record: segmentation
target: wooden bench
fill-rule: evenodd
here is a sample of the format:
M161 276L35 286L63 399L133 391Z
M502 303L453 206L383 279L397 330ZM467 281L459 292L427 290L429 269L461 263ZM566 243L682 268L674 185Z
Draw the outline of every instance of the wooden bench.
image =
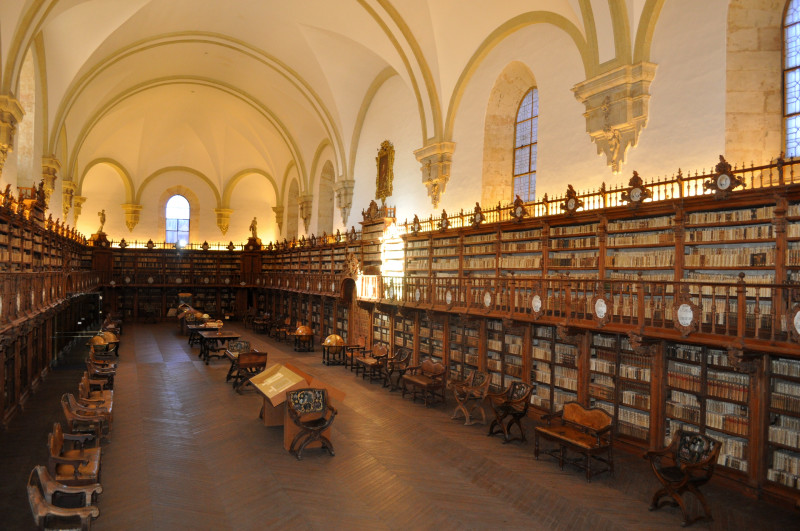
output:
M447 368L440 362L435 362L430 359L426 359L419 366L408 367L406 373L401 376L400 381L402 384L402 396L404 397L411 386L412 400L416 400L417 392L421 390L426 408L435 403L437 399L441 399L442 403L446 403L445 393L447 378Z
M566 402L562 411L542 417L547 421L547 426L539 426L535 428L534 456L538 459L539 453L539 440L540 436L558 443L558 449L544 451L558 460L561 470L566 460L565 456L567 448L583 455L583 458L568 459L573 464L585 470L587 481L591 481L592 475L607 471L613 476L614 472L612 449L613 445L612 418L607 412L599 408L586 408L577 402ZM605 463L605 468L593 471L591 464L593 460Z

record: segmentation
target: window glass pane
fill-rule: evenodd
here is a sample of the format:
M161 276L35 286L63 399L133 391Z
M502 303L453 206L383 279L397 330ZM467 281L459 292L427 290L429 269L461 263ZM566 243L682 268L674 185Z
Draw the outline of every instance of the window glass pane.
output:
M176 195L169 199L166 206L166 218L181 218L188 219L190 216L190 207L188 201L184 196Z
M800 69L786 71L785 78L785 82L786 114L794 114L800 112Z
M516 150L515 154L514 175L524 174L529 171L529 160L530 146L525 146L527 147L520 148Z
M795 24L785 28L785 68L792 68L798 66L800 62L800 24Z
M179 219L178 221L177 219L178 225L178 230L184 232L188 233L189 229L189 220L187 219Z
M538 95L538 89L534 89L531 91L532 99L532 116L534 117L538 116L539 113L538 108L539 104Z
M520 147L531 143L530 137L531 133L531 121L527 119L527 121L519 123L517 126L516 139L516 143L515 147Z
M788 25L793 24L800 22L800 1L796 0L792 0L787 8L786 17L784 24Z
M536 151L536 147L535 145L531 147L530 166L530 171L535 171L536 169L537 155Z
M177 232L173 230L173 231L168 230L166 233L166 243L176 243L177 239Z
M168 219L170 218L166 219L166 230L169 231L173 231L177 230L177 220L175 219Z
M794 157L798 155L798 149L800 146L800 115L790 117L786 119L786 157Z
M523 99L520 105L517 117L517 122L523 121L531 118L532 106L532 95L530 91Z

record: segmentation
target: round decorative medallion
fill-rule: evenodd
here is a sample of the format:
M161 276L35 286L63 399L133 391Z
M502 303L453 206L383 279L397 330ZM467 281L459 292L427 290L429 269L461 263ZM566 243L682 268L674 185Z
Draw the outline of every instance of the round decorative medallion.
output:
M126 276L125 278L124 276L124 281L127 285L128 284L131 282L131 278L130 276Z
M693 310L689 304L683 303L678 307L677 312L677 316L678 322L681 326L688 327L691 325L694 318L694 314Z
M16 296L16 308L17 312L19 312L21 308L21 298L20 293L17 293Z
M147 281L149 284L153 284L154 282L154 278L151 276L150 275L147 279ZM178 283L180 283L180 278L177 278L176 281Z
M451 290L447 290L445 294L445 301L447 305L451 305L453 301L453 295Z
M183 279L179 277L175 279L177 284L181 284L183 280L181 280ZM151 279L153 278L151 277L150 277ZM149 278L148 281L150 281ZM152 283L151 281L150 283Z
M226 285L230 283L230 279L229 278L225 278L223 281Z
M800 334L800 311L799 311L795 313L793 321L793 325L797 333Z
M336 290L336 284L335 282L331 282L331 292L335 292Z
M307 291L310 290L310 281L307 280L306 283L306 288L305 288Z
M209 279L208 277L204 277L203 280L204 283L207 284L209 283Z
M418 302L421 300L421 292L420 288L416 288L414 296L415 297L415 301Z
M387 289L386 294L387 298L392 299L394 299L394 287L390 285Z
M632 202L639 202L642 198L642 189L638 187L634 187L636 188L632 188L629 195Z
M317 290L318 291L322 291L322 285L321 281L318 281Z
M596 300L594 307L595 312L595 316L600 319L604 319L607 313L607 305L605 300L601 298Z
M483 303L484 307L489 308L491 307L492 303L492 295L489 291L485 291L483 297Z
M523 206L519 205L514 208L514 213L515 217L520 218L524 215L524 210Z
M731 186L732 182L730 175L723 173L717 177L717 185L718 189L723 191L728 189Z
M542 301L541 297L537 294L535 295L534 295L531 301L531 307L533 311L537 313L541 311L542 307Z
M241 281L240 284L241 286L245 286L246 284L246 282L245 281Z
M111 280L110 283L111 286L115 286L116 284L115 280Z
M574 198L569 198L566 204L567 208L567 210L572 211L576 210L577 204L577 200Z

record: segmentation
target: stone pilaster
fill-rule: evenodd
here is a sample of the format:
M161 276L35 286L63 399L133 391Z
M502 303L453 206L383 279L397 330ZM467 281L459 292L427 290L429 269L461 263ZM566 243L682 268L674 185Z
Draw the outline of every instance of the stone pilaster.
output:
M13 151L14 137L17 125L22 119L24 112L19 101L12 96L6 95L0 95L0 175L2 175L3 167L9 153Z
M224 236L229 228L230 217L233 211L232 209L223 208L219 208L214 210L216 215L216 219L217 225Z
M143 206L139 204L122 204L121 206L124 212L126 225L130 233L138 223L140 219L140 216Z
M308 233L312 212L313 198L314 197L310 194L298 196L298 203L301 217L303 221L306 234Z
M341 178L335 182L334 187L335 194L338 207L340 210L343 224L346 226L352 204L353 192L355 181L354 179L345 179Z
M452 142L441 142L426 146L414 151L414 155L421 164L422 180L428 190L428 194L431 199L433 207L437 208L442 195L450 178L450 170L452 159L456 144Z
M596 146L598 154L605 154L607 162L614 173L618 173L629 148L637 145L640 132L647 124L650 97L649 88L655 75L656 65L652 63L642 62L634 65L626 65L610 70L576 85L572 89L576 97L585 107L586 129Z

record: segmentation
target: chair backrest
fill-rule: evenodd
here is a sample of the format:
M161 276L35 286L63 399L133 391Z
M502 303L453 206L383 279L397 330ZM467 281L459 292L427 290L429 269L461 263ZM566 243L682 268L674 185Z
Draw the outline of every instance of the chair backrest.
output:
M491 381L490 377L488 373L484 371L475 370L471 373L471 377L470 386L474 389L485 389L487 392Z
M399 367L408 366L411 360L411 350L406 348L399 348L396 352L393 358L393 362L395 367Z
M386 345L382 343L377 343L379 344L374 345L372 350L375 357L384 356L386 356L388 352L387 346Z
M675 451L675 461L681 463L693 465L709 461L711 457L718 453L721 445L718 441L701 434L679 430L675 436L678 441ZM716 459L710 464L713 469Z
M584 408L579 402L566 402L564 406L562 415L564 420L584 426L596 431L606 428L612 424L613 418L604 410L600 408Z
M426 375L430 377L437 377L445 374L446 369L445 366L440 362L435 362L430 358L424 360L421 364L421 372Z
M265 368L268 360L268 354L265 352L251 351L249 352L241 352L238 358L238 363L240 368Z
M327 407L327 391L324 389L308 388L302 388L287 393L287 405L301 415L315 413L321 413L325 411Z
M59 422L55 422L52 431L48 437L48 445L50 456L55 457L60 457L63 449L64 440L62 427Z
M241 353L250 351L250 342L243 340L239 340L235 341L228 342L227 350L231 352L236 352Z

